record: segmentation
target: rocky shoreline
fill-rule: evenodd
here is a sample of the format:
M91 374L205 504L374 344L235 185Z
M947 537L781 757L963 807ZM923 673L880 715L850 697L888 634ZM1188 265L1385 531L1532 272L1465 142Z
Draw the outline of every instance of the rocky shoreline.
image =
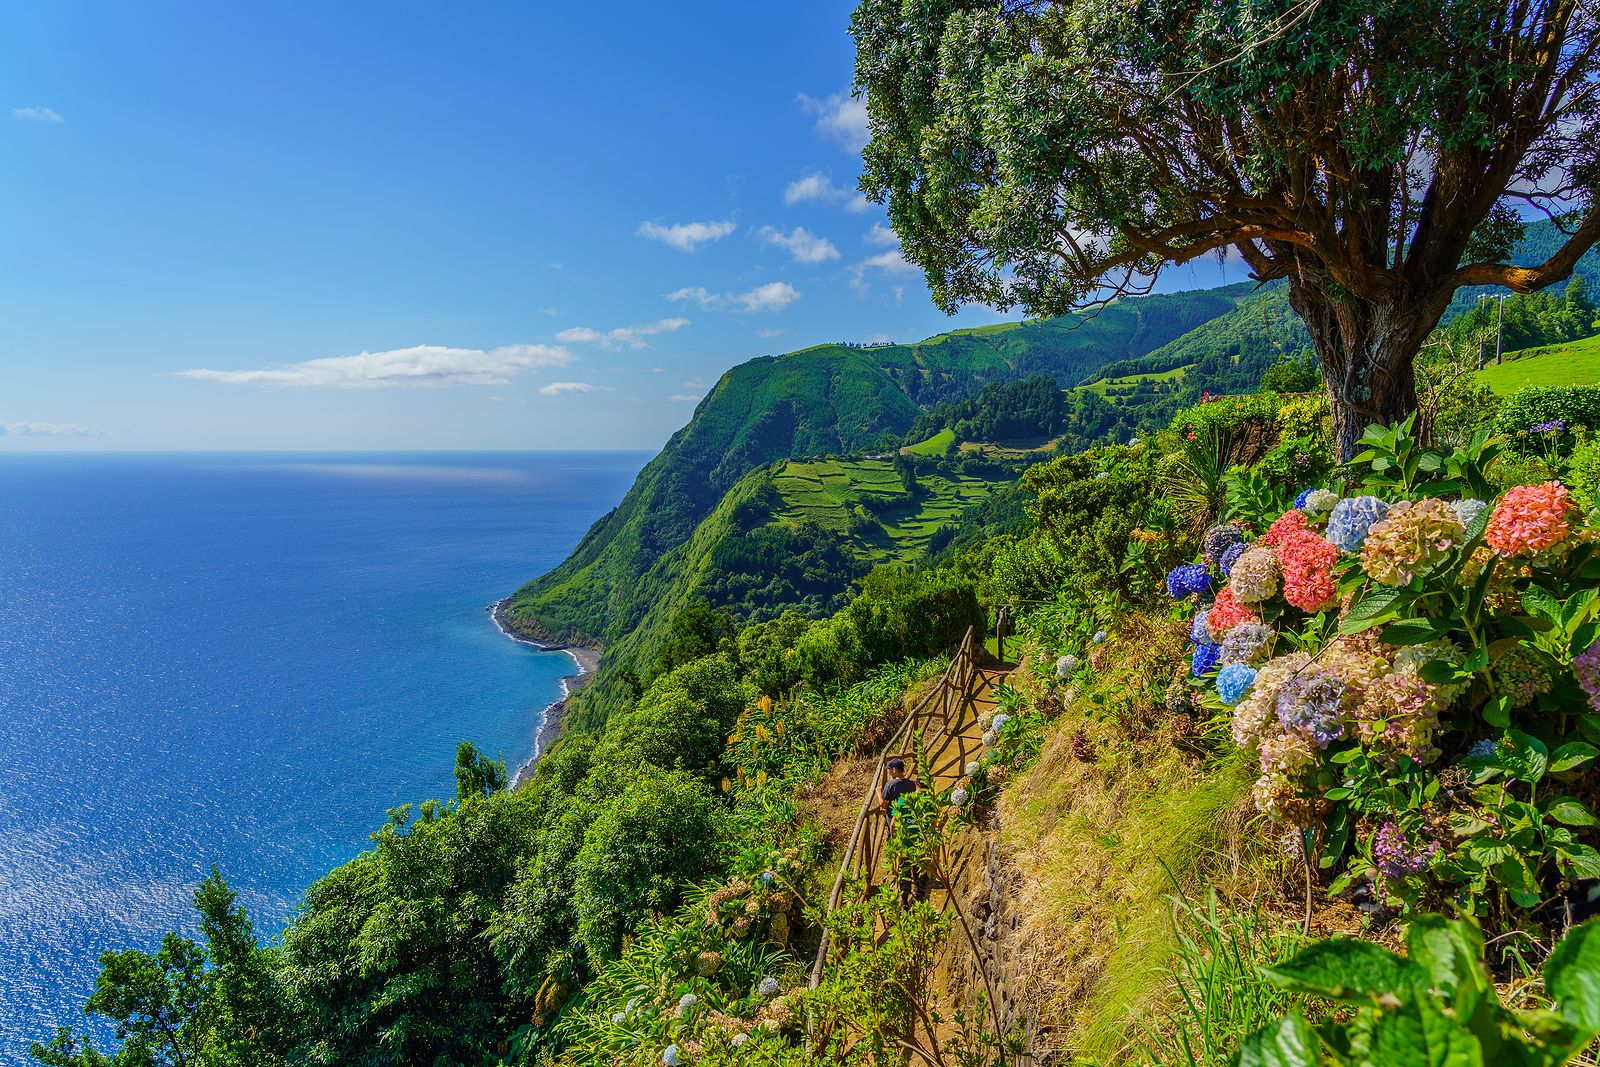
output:
M574 662L578 671L561 679L563 695L544 709L536 737L534 754L516 770L511 779L511 789L519 788L531 773L538 759L560 735L565 722L566 703L573 693L590 679L598 668L602 651L590 647L537 639L519 632L511 623L507 613L509 597L494 603L489 609L494 622L501 633L513 640L547 652L565 652Z

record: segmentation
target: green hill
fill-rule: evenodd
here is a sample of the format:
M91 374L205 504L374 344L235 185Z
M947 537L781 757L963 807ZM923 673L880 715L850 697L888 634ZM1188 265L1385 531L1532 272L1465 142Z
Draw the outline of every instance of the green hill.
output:
M1107 362L1136 358L1233 309L1250 287L1241 285L1220 289L1126 300L1090 315L956 331L912 344L865 347L834 344L751 360L726 373L684 426L644 470L619 506L596 523L566 562L518 590L507 607L510 623L529 635L602 643L612 648L604 674L634 670L648 660L665 604L675 604L697 583L676 571L710 558L710 540L746 525L727 513L715 529L701 529L741 478L777 460L859 453L903 437L919 415L935 404L965 399L987 386L1044 374L1067 386L1092 376ZM778 582L768 595L742 600L747 609L776 610L789 605L786 582ZM810 559L827 554L823 546L807 545L800 551ZM756 489L747 486L739 499L748 506Z
M1506 395L1523 387L1536 386L1590 385L1600 381L1600 334L1570 344L1539 347L1506 354L1502 363L1489 365L1477 372L1477 378L1500 395Z

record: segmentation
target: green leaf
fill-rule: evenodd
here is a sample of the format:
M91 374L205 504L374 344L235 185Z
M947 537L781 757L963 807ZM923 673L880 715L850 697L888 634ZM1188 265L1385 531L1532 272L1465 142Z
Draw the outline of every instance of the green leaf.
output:
M1569 853L1558 860L1558 865L1564 874L1573 879L1600 878L1600 853L1588 845L1578 844Z
M1586 742L1576 741L1563 744L1551 753L1548 773L1559 773L1579 767L1587 763L1600 753L1600 748Z
M1464 984L1475 987L1483 984L1483 974L1480 962L1483 951L1483 939L1480 931L1471 923L1460 920L1451 920L1436 914L1423 914L1416 917L1407 931L1407 949L1410 960L1428 970L1433 988L1453 992Z
M1311 945L1286 962L1260 971L1267 981L1289 991L1307 993L1332 999L1374 1003L1384 994L1426 987L1430 976L1422 967L1370 942L1337 938Z
M1380 636L1381 642L1393 646L1399 646L1423 644L1447 632L1452 628L1450 624L1442 620L1418 617L1399 621L1386 626Z
M1566 1018L1590 1033L1600 1032L1600 924L1590 920L1571 929L1554 950L1546 963L1544 971L1546 991L1556 1002L1556 1009Z
M1463 676L1463 672L1455 665L1446 660L1440 659L1427 661L1418 670L1419 677L1424 681L1434 684L1448 684Z
M1318 1037L1301 1013L1293 1012L1249 1036L1241 1044L1234 1067L1319 1067L1323 1062Z
M1567 796L1560 796L1543 802L1540 806L1546 816L1566 826L1590 826L1600 824L1591 810L1584 804L1575 798Z
M1464 1027L1448 1016L1428 998L1420 998L1376 1018L1366 1061L1384 1067L1484 1067L1484 1053L1478 1039Z
M1501 696L1490 699L1485 705L1482 712L1483 719L1490 725L1502 730L1510 727L1510 713L1511 701L1509 697Z
M1359 633L1385 622L1400 611L1411 595L1404 590L1384 587L1380 587L1352 606L1340 623L1340 632L1344 634Z
M1499 751L1499 763L1507 772L1520 781L1531 784L1537 783L1546 773L1549 763L1548 750L1542 742L1518 730L1510 730L1506 736L1510 743L1510 751Z
M1522 602L1530 615L1555 625L1561 624L1562 606L1560 601L1548 591L1538 585L1532 585L1523 591Z

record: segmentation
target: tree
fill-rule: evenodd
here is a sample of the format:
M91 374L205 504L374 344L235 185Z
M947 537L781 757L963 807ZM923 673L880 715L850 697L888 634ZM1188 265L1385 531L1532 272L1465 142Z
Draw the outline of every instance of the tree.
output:
M1341 453L1348 456L1366 424L1396 420L1415 405L1413 359L1459 287L1497 284L1525 294L1565 278L1600 233L1594 195L1600 171L1596 11L1581 0L1223 0L863 0L854 15L857 89L865 94L871 124L861 188L887 206L906 258L925 270L936 302L947 310L974 301L1048 315L1150 290L1163 266L1234 251L1258 280L1288 279L1290 301L1310 333L1329 391ZM1568 236L1542 264L1525 268L1506 261L1532 211L1556 217Z
M480 798L491 795L506 788L507 776L503 760L495 760L479 753L472 741L462 740L458 746L455 768L458 801L464 802L471 798Z

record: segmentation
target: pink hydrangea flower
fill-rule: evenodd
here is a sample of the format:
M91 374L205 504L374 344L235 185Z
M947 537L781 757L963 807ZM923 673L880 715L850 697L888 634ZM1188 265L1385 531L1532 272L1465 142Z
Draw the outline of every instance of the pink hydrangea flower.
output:
M1299 510L1289 510L1274 521L1263 536L1259 539L1259 543L1273 547L1280 547L1292 536L1307 532L1309 528L1309 521L1305 513Z
M1293 606L1307 612L1316 612L1330 605L1337 597L1332 569L1341 555L1336 547L1317 534L1307 531L1288 535L1280 542L1278 549L1283 578L1284 598Z
M1207 628L1215 639L1220 641L1233 628L1242 624L1260 622L1259 618L1236 597L1231 589L1224 588L1217 596L1207 615Z
M1486 529L1485 540L1493 550L1503 556L1533 555L1566 539L1570 533L1568 515L1573 506L1569 493L1561 483L1553 481L1540 485L1515 487L1507 491L1496 505Z

